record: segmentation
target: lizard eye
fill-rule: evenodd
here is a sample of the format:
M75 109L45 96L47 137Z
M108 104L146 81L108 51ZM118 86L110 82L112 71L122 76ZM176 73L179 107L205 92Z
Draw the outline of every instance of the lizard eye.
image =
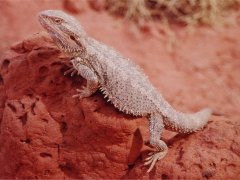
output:
M62 23L62 20L60 19L54 19L54 21L57 25L58 24Z
M70 39L75 40L75 37L71 35L70 38Z

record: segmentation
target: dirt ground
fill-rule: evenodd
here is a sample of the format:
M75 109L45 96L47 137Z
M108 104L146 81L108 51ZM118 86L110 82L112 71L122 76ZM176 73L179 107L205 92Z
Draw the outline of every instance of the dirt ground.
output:
M173 25L172 30L175 36L170 36L164 29L164 27L156 23L149 23L144 29L139 29L135 24L124 19L114 17L110 15L104 10L100 1L94 5L90 5L86 1L74 2L70 1L44 0L39 1L25 0L0 0L0 58L2 58L11 45L35 33L43 31L43 29L38 22L37 15L40 11L48 9L62 9L78 18L88 34L100 41L115 48L125 56L130 58L142 67L152 82L168 101L177 109L181 111L188 112L196 111L204 107L211 107L216 114L220 114L223 116L212 116L211 123L220 123L216 131L226 133L209 133L215 138L220 138L215 136L232 134L228 139L230 141L228 156L224 162L227 167L218 171L225 175L215 177L227 178L239 176L240 156L239 148L240 144L240 59L240 17L237 12L233 12L227 19L227 24L215 27L198 27L193 30L180 26ZM124 178L129 178L140 177L139 168L132 173L130 173ZM167 139L174 136L174 133L166 131L163 136ZM214 153L225 153L224 148L220 149L216 145ZM217 143L222 144L227 143L221 141L222 136ZM219 167L222 162L215 165L215 170ZM92 175L91 177L110 177L108 176L96 176ZM204 134L199 134L194 138L198 138ZM234 164L230 159L235 159ZM160 176L164 179L166 175ZM233 129L228 129L228 127L233 127ZM172 46L169 42L173 42Z

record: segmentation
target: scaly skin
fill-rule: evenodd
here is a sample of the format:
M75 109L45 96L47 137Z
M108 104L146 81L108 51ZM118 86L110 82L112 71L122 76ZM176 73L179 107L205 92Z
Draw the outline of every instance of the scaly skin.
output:
M92 38L88 37L78 21L74 18L61 11L55 10L49 10L39 13L39 20L41 24L48 32L56 44L62 51L70 56L73 67L67 73L71 72L71 75L78 73L87 80L87 86L80 90L77 90L78 94L74 95L73 97L85 98L91 96L99 88L103 93L114 106L121 111L128 114L144 116L149 119L150 139L150 144L156 148L156 151L152 152L146 160L145 165L150 165L148 172L150 172L154 166L157 160L161 159L167 154L168 148L164 141L160 140L162 132L164 128L181 133L191 133L203 128L211 114L211 109L206 108L196 113L191 114L187 114L176 111L158 92L153 86L140 68L129 60L125 58L119 53L112 48L103 44Z

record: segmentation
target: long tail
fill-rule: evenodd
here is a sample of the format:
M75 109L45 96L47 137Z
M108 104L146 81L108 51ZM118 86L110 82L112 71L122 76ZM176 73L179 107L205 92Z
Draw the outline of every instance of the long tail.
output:
M195 132L203 128L205 124L207 124L209 118L212 113L212 110L209 108L205 108L195 113L189 114L184 113L176 111L173 107L172 107L164 100L161 106L160 110L164 117L164 124L166 129L167 129L181 133L188 133Z

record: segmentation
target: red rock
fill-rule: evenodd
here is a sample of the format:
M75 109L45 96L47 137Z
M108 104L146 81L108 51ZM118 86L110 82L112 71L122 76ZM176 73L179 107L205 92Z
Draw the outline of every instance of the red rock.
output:
M114 178L122 176L127 171L129 158L133 162L140 156L140 152L142 141L138 141L135 147L131 147L132 139L141 137L140 133L134 134L140 125L148 123L142 119L127 116L115 110L111 104L107 104L99 93L87 99L81 101L70 97L75 93L75 89L82 85L82 77L77 77L71 78L62 74L68 68L64 64L69 60L63 57L47 37L45 33L33 35L29 38L13 46L7 54L0 62L2 68L1 72L3 81L3 88L6 93L4 98L2 116L0 140L1 147L0 160L0 164L1 168L0 173L0 178L62 178L66 177L79 178L89 177L96 178ZM131 151L137 148L136 152L129 157Z

